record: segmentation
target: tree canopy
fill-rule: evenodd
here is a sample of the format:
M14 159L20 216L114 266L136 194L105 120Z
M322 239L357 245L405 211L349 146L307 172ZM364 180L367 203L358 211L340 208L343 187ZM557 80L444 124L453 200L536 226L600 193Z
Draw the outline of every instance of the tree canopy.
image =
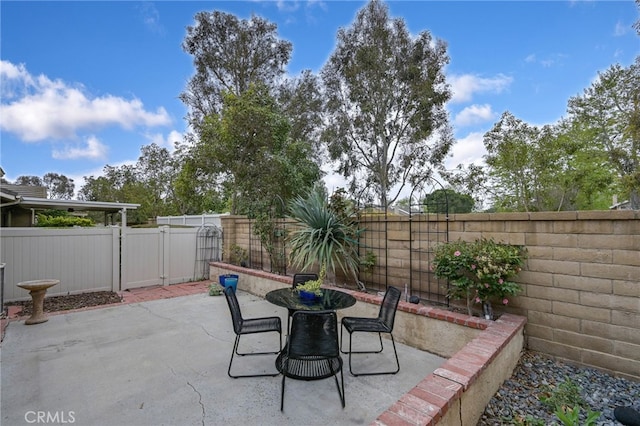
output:
M604 72L599 73L597 80L580 95L573 97L569 100L569 115L580 127L594 131L592 142L608 154L610 167L617 172L621 179L623 188L628 195L632 209L640 209L640 56L637 56L634 64L626 68L618 64L614 64Z
M221 115L209 115L205 121L200 142L195 146L196 150L194 154L206 162L202 167L209 167L214 174L227 174L224 183L232 200L231 209L232 214L256 214L256 206L272 203L277 196L281 199L282 208L287 200L303 192L319 179L320 173L319 168L312 160L310 145L290 137L291 126L264 85L256 84L239 96L229 92L225 95Z
M291 43L278 38L276 25L261 17L254 15L249 19L240 19L234 15L218 11L208 12L203 11L195 14L195 24L187 27L187 34L182 44L183 50L193 56L195 71L180 98L189 109L190 124L197 127L207 115L218 113L222 106L224 91L239 95L249 88L250 83L262 83L266 85L272 85L277 77L282 75L290 58L292 47Z

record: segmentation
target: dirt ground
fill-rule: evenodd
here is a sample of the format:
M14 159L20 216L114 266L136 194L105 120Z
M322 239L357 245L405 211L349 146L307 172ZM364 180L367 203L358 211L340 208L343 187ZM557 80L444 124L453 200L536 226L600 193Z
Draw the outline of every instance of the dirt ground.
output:
M110 304L122 302L122 299L116 292L103 291L99 292L93 292L80 294L59 296L50 297L46 297L44 301L44 312L54 312L77 309L87 307ZM4 305L22 306L22 311L20 315L31 315L32 311L32 303L30 299L26 301L9 302Z

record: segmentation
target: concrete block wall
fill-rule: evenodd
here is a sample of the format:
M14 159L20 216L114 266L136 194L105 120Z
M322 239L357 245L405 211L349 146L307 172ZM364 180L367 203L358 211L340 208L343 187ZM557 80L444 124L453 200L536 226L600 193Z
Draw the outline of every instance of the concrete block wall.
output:
M525 344L529 349L546 353L564 360L598 368L616 375L640 381L640 211L622 211L602 211L472 214L451 215L448 220L449 241L461 240L472 241L478 238L492 238L497 241L525 246L530 254L525 266L516 280L522 284L523 293L512 299L508 307L498 307L501 311L526 317ZM410 244L413 248L429 246L429 241L415 241L428 233L411 234L409 218L400 216L380 216L387 230L386 254L378 259L379 267L386 267L388 283L402 287L410 276L410 258ZM445 224L442 216L434 216L433 226L442 228ZM226 223L233 217L223 218L226 246L229 235ZM429 266L420 264L419 268L427 271ZM373 224L367 222L367 226L373 229Z

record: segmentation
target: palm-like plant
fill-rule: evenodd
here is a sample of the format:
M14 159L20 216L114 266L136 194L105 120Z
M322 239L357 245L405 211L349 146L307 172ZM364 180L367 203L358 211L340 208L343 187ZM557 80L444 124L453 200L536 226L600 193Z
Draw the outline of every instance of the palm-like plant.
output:
M359 264L357 235L358 231L353 215L339 214L332 210L322 189L315 189L308 193L306 197L298 196L289 203L289 214L297 223L298 227L289 236L291 262L294 266L305 270L316 264L335 274L337 266L347 275L356 278Z

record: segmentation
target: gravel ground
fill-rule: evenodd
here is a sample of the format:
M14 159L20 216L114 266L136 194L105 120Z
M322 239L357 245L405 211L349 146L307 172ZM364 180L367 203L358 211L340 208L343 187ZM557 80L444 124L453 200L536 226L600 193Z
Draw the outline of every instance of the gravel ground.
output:
M640 383L612 376L596 369L577 366L555 360L541 353L526 351L521 357L512 377L506 381L489 402L477 426L492 425L562 425L560 421L540 399L554 394L554 388L558 392L559 387L563 382L576 384L580 390L580 395L584 402L581 406L580 425L586 424L586 410L597 411L601 413L595 425L621 425L615 418L613 412L617 406L630 406L640 411Z

